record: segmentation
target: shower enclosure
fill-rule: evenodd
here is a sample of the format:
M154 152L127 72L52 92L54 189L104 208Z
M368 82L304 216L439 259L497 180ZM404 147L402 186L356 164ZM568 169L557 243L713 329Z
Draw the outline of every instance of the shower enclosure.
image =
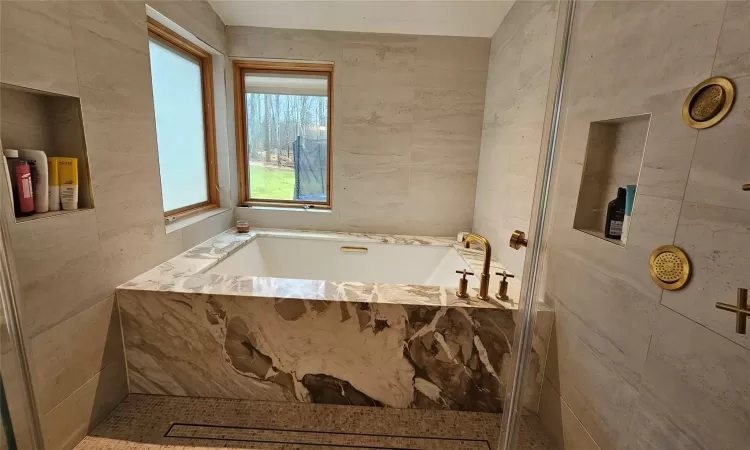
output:
M537 306L542 303L554 309L555 318L539 406L540 420L565 448L712 449L743 449L750 438L750 339L745 333L748 316L747 291L750 286L750 194L747 190L750 162L750 2L662 2L576 1L561 8L555 67L561 68L546 107L550 131L541 154L534 212L526 258L521 311L524 323L517 329L513 381L506 399L502 448L512 449L523 417L519 405ZM605 236L608 203L616 198L620 187L635 198L626 208L626 225L619 240Z

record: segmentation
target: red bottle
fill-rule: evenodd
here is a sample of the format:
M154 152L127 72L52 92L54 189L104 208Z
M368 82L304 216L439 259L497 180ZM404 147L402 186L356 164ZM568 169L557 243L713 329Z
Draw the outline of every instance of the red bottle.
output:
M16 216L28 216L33 214L35 209L33 195L33 186L30 167L26 161L22 161L15 167L15 174L17 187L18 205L18 209L16 212Z

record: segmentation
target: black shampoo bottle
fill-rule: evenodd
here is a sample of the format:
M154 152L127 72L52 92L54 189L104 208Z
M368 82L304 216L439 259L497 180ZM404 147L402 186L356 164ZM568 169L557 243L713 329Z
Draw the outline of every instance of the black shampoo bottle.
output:
M621 239L622 235L623 225L625 213L626 193L626 189L621 187L618 190L617 198L608 203L605 228L605 237L613 239Z

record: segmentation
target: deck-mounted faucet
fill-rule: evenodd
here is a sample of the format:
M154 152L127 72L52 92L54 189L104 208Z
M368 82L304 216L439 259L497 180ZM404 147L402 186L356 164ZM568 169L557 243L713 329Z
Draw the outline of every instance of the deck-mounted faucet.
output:
M477 242L483 247L484 253L484 261L480 281L480 291L478 297L483 300L489 300L488 290L489 291L490 275L491 247L489 242L485 237L471 232L464 241L464 247L469 249L472 242Z

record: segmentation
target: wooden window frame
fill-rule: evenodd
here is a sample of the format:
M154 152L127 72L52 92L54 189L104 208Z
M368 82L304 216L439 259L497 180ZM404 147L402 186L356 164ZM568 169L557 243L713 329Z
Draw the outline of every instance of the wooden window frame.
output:
M260 206L305 209L332 210L332 177L333 141L332 137L333 127L333 81L334 77L333 64L317 63L263 61L254 60L233 60L234 97L235 109L235 125L238 177L238 202L240 206ZM245 73L265 73L327 76L327 82L327 168L326 202L317 202L290 200L255 199L250 196L249 183L247 144L247 111L245 98L246 92L244 77Z
M181 55L198 63L200 68L204 132L204 141L206 169L207 191L207 200L205 201L164 212L165 217L173 221L191 215L218 208L220 203L219 196L214 98L212 55L208 52L156 21L149 17L147 20L148 36Z

